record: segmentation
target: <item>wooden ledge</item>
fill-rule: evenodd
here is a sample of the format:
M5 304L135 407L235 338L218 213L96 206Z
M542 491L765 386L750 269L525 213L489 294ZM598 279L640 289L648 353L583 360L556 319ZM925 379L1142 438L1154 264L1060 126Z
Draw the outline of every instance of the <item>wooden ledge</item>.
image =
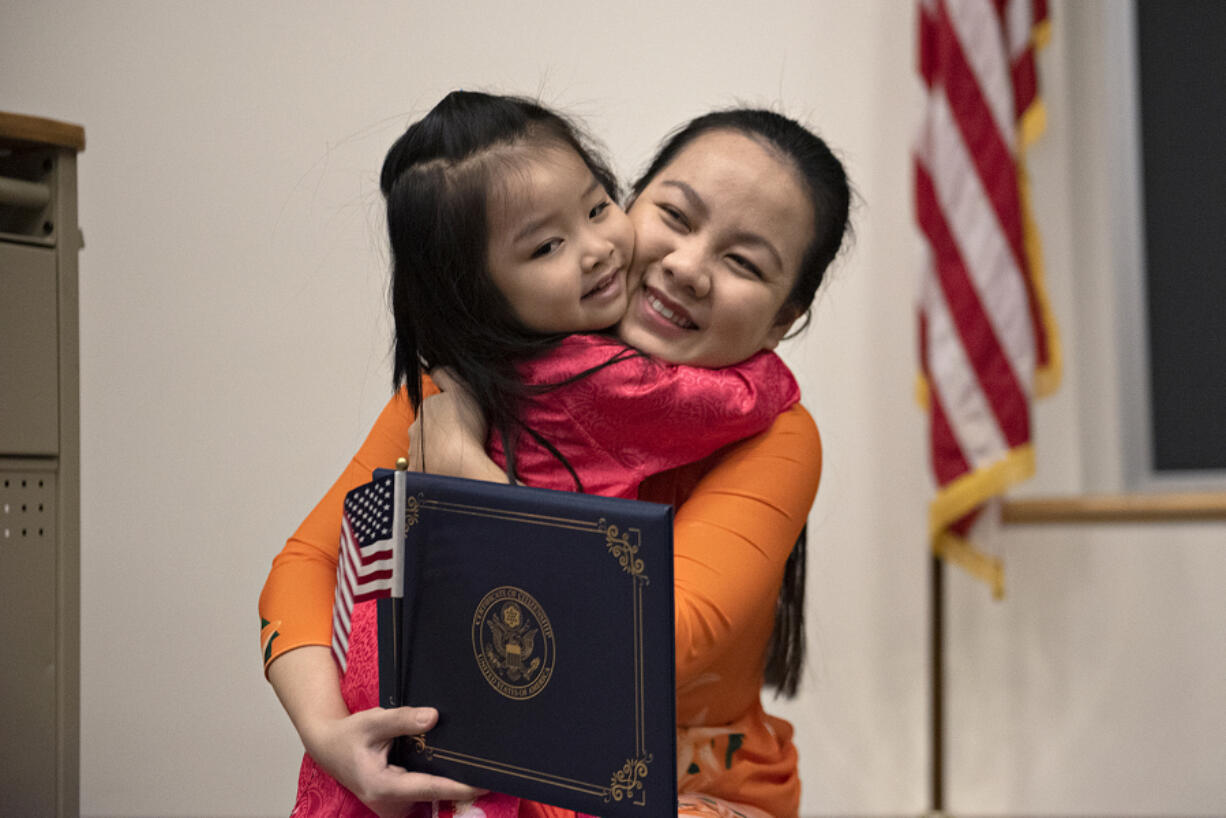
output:
M1197 493L1086 495L1063 498L1038 498L1009 500L1002 504L1002 522L1009 524L1146 522L1166 522L1226 520L1226 492L1201 492Z
M48 119L4 112L0 112L0 144L29 143L49 145L83 151L85 147L85 130L79 125Z

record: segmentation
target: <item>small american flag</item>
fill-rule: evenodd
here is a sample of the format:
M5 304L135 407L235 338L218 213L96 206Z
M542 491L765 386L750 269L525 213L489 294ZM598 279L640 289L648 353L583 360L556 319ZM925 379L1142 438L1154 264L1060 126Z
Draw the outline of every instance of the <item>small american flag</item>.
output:
M332 652L342 671L346 669L352 607L358 602L385 597L400 597L403 593L403 546L405 530L405 472L397 471L352 490L345 498L337 568L337 579L334 603Z

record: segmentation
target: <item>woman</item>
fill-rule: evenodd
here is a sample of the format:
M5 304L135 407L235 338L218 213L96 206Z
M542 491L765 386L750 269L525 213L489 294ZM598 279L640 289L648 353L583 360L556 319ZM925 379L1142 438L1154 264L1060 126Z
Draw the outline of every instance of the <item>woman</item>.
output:
M821 143L791 120L761 111L729 111L697 118L669 141L636 187L630 215L638 234L632 277L635 286L622 338L663 359L710 367L733 363L774 344L810 304L824 272L840 246L847 218L847 189L841 168ZM678 717L683 729L681 789L719 796L769 815L795 815L799 789L790 725L763 714L758 694L784 566L811 504L820 470L820 448L812 421L800 406L785 412L768 432L695 465L650 482L639 496L663 502L689 495L677 513L678 573ZM323 533L314 544L292 540L276 563L264 593L268 598L287 582L306 583L318 604L313 636L279 644L275 625L264 630L269 677L312 755L380 814L397 814L415 800L466 797L473 792L454 783L389 769L385 762L386 742L395 735L426 730L436 716L428 710L370 711L347 717L328 650L330 611L336 540ZM408 406L402 397L388 405L362 451L315 512L339 518L339 497L407 448ZM773 680L794 688L798 662ZM681 570L686 542L695 544L691 570ZM724 559L696 558L720 550Z

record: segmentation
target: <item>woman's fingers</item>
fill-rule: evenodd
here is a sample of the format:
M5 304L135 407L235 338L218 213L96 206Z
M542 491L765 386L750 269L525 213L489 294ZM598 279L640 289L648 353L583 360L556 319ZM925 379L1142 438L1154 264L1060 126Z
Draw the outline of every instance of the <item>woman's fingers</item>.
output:
M476 404L466 383L447 367L440 367L430 371L431 377L444 394L425 399L427 402L435 398L440 404L445 403L450 414L464 424L466 430L483 438L485 430L485 419Z
M487 429L485 419L462 382L446 369L431 371L431 376L441 386L445 385L446 391L426 398L409 430L410 453L409 466L411 470L506 483L506 477L501 468L488 457L485 451Z
M426 404L433 400L439 406L443 421L439 425L445 427L449 433L461 433L480 441L483 445L487 427L486 419L478 406L465 382L447 368L438 368L431 371L431 376L444 392L426 399Z
M418 472L424 471L423 457L424 453L422 420L419 415L409 427L409 451L408 462L410 470Z
M387 752L392 740L399 736L421 734L437 724L438 714L434 708L403 707L394 709L374 708L352 715L361 736L359 743L365 750L357 757L354 772L355 794L380 816L400 816L413 803L440 800L458 800L471 799L485 791L438 776L408 771L387 762Z
M454 801L472 800L487 791L444 778L423 773L409 772L397 767L388 765L379 785L382 790L382 797L375 799L377 803L389 803L406 806L418 802L441 801L445 800Z
M458 379L450 368L446 367L436 367L430 371L430 377L442 392L453 391L459 389L464 389L464 385L462 381Z
M374 708L361 712L363 728L372 742L389 740L402 735L416 735L427 731L437 723L438 713L434 708L424 707L401 707L392 709Z
M453 462L451 449L465 442L456 440L455 436L463 427L458 419L457 396L464 393L458 391L432 395L424 400L417 415L409 429L409 470L421 472L428 471L439 473L439 463L446 464Z

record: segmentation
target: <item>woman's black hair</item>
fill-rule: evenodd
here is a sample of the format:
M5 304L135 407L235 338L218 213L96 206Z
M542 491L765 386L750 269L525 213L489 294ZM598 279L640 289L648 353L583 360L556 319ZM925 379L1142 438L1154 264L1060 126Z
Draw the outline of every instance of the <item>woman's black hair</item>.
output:
M479 408L503 442L508 476L515 477L514 439L520 401L526 393L514 365L558 345L563 335L543 335L524 326L493 281L488 268L489 199L509 173L522 169L531 151L555 147L573 149L614 200L619 194L613 173L578 127L562 116L527 98L454 90L404 132L390 148L382 166L380 185L385 201L391 252L391 300L395 326L393 388L405 387L415 412L422 404L421 376L432 367L447 366L464 380Z
M714 132L736 132L757 141L793 168L813 210L813 235L784 306L808 322L811 304L830 264L837 255L850 228L850 187L842 164L821 138L793 119L765 109L737 108L708 113L687 123L670 136L632 189L631 199L637 198L657 175L677 158L681 151L702 135ZM775 625L765 657L765 683L790 699L797 692L804 662L805 642L804 617L806 534L803 528L786 564L776 608Z

